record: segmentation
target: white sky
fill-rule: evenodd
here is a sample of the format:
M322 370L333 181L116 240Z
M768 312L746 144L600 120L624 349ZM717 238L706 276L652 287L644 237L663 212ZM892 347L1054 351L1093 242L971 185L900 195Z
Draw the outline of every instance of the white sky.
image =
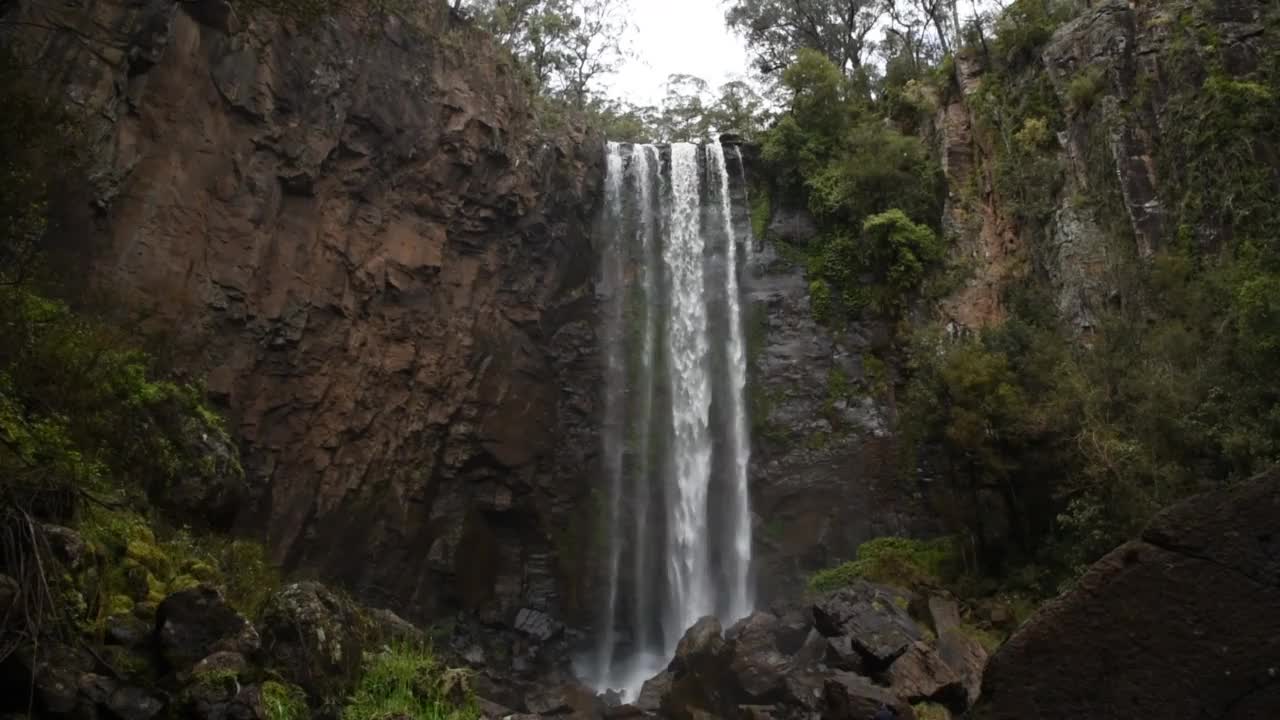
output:
M703 78L714 88L726 81L745 76L749 68L749 59L742 40L726 28L721 0L631 0L633 27L629 36L634 57L626 61L621 71L608 81L610 94L638 105L657 104L665 94L664 87L668 74L685 73Z

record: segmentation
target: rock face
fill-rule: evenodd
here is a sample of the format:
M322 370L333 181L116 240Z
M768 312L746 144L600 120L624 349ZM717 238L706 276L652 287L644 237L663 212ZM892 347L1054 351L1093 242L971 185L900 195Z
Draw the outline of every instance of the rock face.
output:
M746 316L750 371L749 391L753 425L752 467L753 513L761 519L754 529L757 574L768 579L760 588L763 601L797 598L809 573L853 558L859 544L880 535L928 535L940 532L927 500L927 483L906 486L897 475L892 427L891 383L878 381L863 363L873 350L888 340L883 328L854 326L840 332L820 325L811 313L805 268L787 250L811 242L815 230L805 211L779 205L763 238L756 238L744 286L751 304ZM738 219L738 235L747 237L751 227L745 217Z
M1214 44L1226 59L1219 71L1238 76L1258 66L1265 37L1264 3L1245 0L1216 0L1198 5L1212 21L1197 20L1195 27L1181 27L1197 4L1188 0L1153 3L1107 0L1090 4L1074 19L1058 28L1040 55L1024 70L1049 80L1066 127L1053 142L1062 180L1043 228L1026 227L1017 220L1010 201L996 190L991 172L997 139L977 122L971 100L982 92L984 69L972 52L956 57L958 91L943 100L934 121L949 187L945 224L955 258L974 270L960 287L941 302L939 310L958 332L1000 324L1006 316L1001 297L1010 284L1031 274L1046 280L1058 316L1084 335L1096 325L1098 311L1113 292L1107 273L1120 256L1146 257L1172 234L1157 156L1172 90L1201 82L1207 69L1196 65L1213 54L1195 46L1200 43ZM1181 47L1203 57L1193 62L1170 62L1170 56ZM1197 235L1214 236L1221 228L1195 228ZM1128 224L1132 240L1115 227ZM960 192L969 185L976 193ZM1129 247L1114 245L1121 238Z
M490 621L511 623L520 607L559 614L584 605L575 545L595 446L591 424L595 369L588 228L599 183L599 144L595 138L541 132L514 67L492 43L436 2L416 4L412 17L342 16L304 23L233 9L223 1L91 0L73 5L11 3L3 39L89 117L93 168L84 191L62 198L60 247L79 260L92 287L119 300L145 328L172 336L182 367L207 376L208 389L228 407L255 499L239 524L266 531L276 560L346 581L368 599L424 616L459 607L482 611Z
M1182 503L1159 516L1138 541L1125 544L1096 563L1072 591L1044 608L993 657L984 680L982 701L976 716L984 720L1159 717L1174 720L1209 717L1239 720L1274 718L1280 705L1280 534L1280 470L1245 483Z

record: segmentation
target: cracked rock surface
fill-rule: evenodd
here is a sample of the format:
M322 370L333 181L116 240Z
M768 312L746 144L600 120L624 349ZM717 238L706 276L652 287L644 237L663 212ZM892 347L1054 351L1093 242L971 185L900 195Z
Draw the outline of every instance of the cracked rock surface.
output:
M1226 720L1261 720L1280 716L1280 470L1274 470L1252 480L1183 502L1158 516L1140 539L1123 545L1095 564L1073 590L1042 609L990 662L983 682L983 702L976 716L985 720L1158 717L1167 720L1210 718Z

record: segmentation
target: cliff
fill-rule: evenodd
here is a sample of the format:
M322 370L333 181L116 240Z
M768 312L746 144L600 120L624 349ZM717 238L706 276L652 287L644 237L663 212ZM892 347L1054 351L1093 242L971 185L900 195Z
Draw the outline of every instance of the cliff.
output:
M365 598L423 617L455 609L476 610L492 621L511 622L523 607L560 613L582 607L580 537L595 445L592 423L595 377L589 226L600 182L599 140L574 130L542 129L512 58L437 2L424 3L407 17L368 10L312 19L283 18L214 0L185 3L97 0L78 7L23 2L8 11L8 43L86 118L93 168L83 187L60 197L58 247L80 263L90 298L105 296L128 311L142 333L164 332L182 370L207 377L208 392L228 410L257 499L237 520L245 531L266 533L273 556L290 568L343 580Z

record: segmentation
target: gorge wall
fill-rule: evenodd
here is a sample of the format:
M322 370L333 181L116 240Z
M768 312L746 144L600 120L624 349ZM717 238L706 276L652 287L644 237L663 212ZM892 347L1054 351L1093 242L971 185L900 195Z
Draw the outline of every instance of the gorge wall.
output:
M594 461L595 343L588 228L601 184L601 140L573 130L542 129L510 56L437 3L424 3L406 20L369 11L307 21L283 20L215 0L186 3L101 0L79 7L23 2L10 11L6 41L87 118L92 165L85 188L62 199L58 244L82 266L89 287L128 308L143 332L162 332L172 341L178 366L199 377L228 410L256 498L238 520L250 532L265 531L275 558L296 570L341 579L370 601L394 606L420 618L455 609L475 610L490 621L510 622L521 607L568 615L586 606L585 535L594 517L588 469Z

